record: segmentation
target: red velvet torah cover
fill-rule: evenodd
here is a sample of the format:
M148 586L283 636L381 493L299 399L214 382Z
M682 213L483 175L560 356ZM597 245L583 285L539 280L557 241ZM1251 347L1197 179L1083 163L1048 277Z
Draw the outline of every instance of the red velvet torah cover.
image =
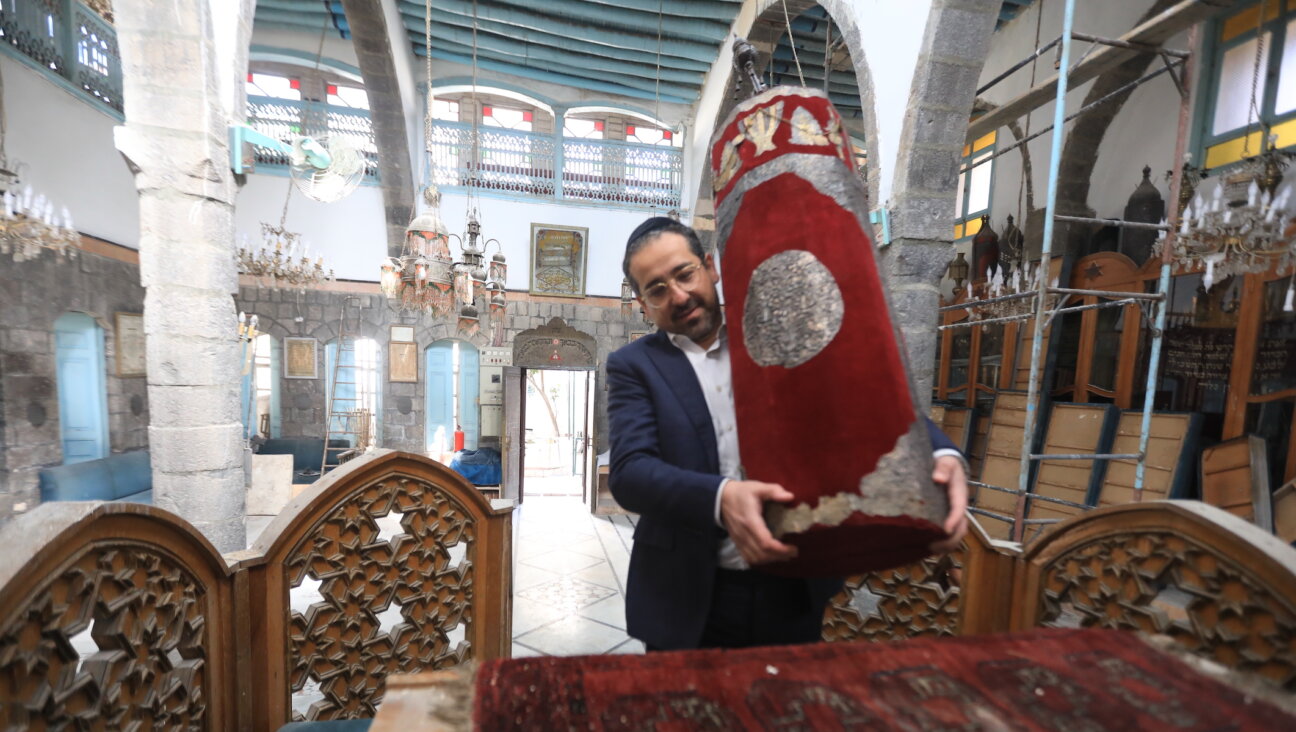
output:
M747 478L780 484L796 495L796 502L814 509L822 499L848 491L861 492L861 481L905 438L927 442L915 451L921 459L906 468L913 494L930 491L930 446L925 429L916 429L917 416L905 366L869 237L859 222L866 204L848 139L835 109L823 95L810 89L777 87L741 104L712 142L713 183L716 189L721 267L742 467ZM939 525L947 510L940 490L931 501L920 499L926 510L902 512L855 510L831 525L819 523L779 538L798 547L799 558L761 569L792 576L838 576L902 565L927 555L927 545L945 535ZM835 335L806 361L789 367L756 363L744 330L748 297L757 286L798 289L784 277L786 259L775 259L760 283L752 278L762 263L787 251L823 265L840 294L840 324ZM825 295L823 290L779 295L782 304L803 311L802 319L781 330L797 338L819 329Z
M473 727L478 730L826 730L997 730L1019 732L1058 730L1176 730L1180 732L1271 731L1296 729L1296 720L1275 706L1221 684L1124 631L1051 629L1012 635L911 640L894 643L850 642L746 649L667 652L646 654L504 659L483 662L474 680Z

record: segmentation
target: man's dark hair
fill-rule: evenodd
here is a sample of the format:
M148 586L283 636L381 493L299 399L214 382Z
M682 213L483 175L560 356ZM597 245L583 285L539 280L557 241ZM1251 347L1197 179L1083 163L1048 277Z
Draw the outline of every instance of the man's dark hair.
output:
M665 233L674 233L682 236L688 241L691 252L701 261L705 259L705 251L697 234L692 228L675 220L664 217L656 217L643 222L631 235L627 244L623 261L623 272L636 295L640 295L640 286L630 274L630 262L633 255Z

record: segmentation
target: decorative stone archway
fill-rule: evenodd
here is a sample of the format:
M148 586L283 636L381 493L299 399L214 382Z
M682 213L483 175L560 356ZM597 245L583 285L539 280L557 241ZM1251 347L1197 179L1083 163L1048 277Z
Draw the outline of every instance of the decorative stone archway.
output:
M876 117L878 103L860 29L869 21L870 8L848 0L820 0L820 4L836 24L850 54L860 88L869 158L869 196L873 206L885 205L891 217L891 245L880 250L880 264L890 287L892 309L902 332L918 398L924 405L930 400L940 280L953 253L951 224L957 187L957 174L977 82L984 64L1000 6L999 0L932 0L905 105L906 112L886 201L879 201L880 166ZM783 0L756 0L756 18L749 34L758 49L768 54L785 30ZM786 0L788 16L794 17L816 3L805 0ZM722 124L731 105L726 102L715 124ZM703 181L702 195L710 196L710 181Z
M546 325L519 333L514 339L512 363L516 367L547 369L593 369L597 367L597 345L594 337L569 326L562 318L554 317Z

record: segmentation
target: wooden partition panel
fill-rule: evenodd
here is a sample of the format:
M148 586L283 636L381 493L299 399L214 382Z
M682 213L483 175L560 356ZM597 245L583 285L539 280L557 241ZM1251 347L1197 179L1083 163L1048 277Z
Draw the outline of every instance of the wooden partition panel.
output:
M1054 403L1050 410L1042 454L1094 454L1099 452L1108 428L1108 420L1113 408L1106 405L1088 404ZM1032 493L1085 505L1091 492L1095 470L1101 467L1092 460L1048 460L1040 462ZM1027 514L1029 518L1063 519L1081 513L1083 509L1046 501L1032 500ZM1049 529L1050 524L1027 525L1024 537L1028 541Z
M269 720L271 730L291 719L319 720L372 717L382 697L386 675L443 669L471 660L506 657L511 649L511 508L493 509L481 493L455 472L435 461L405 453L382 451L342 465L294 499L260 537L253 550L258 556L239 563L250 581L256 648L261 649L253 681L260 690L256 718Z
M1272 498L1268 483L1269 468L1265 441L1256 435L1247 435L1203 450L1201 458L1201 489L1203 502L1216 506L1256 525L1267 531L1273 531L1271 504Z
M1186 650L1230 668L1252 673L1288 691L1296 691L1296 550L1241 519L1196 501L1171 501L1126 505L1097 510L1070 520L1032 545L1022 557L1013 601L1013 629L1048 626L1117 628L1170 636Z
M214 548L194 529L169 513L138 503L50 502L10 522L0 534L0 678L0 729L193 729L218 731L246 728L249 720L239 712L239 701L247 692L246 669L236 669L234 606L226 564Z
M220 556L195 528L166 511L135 503L50 502L0 528L0 532L0 728L276 730L291 718L373 717L387 674L446 668L469 660L506 657L511 649L511 501L496 509L455 472L420 456L381 450L348 462L299 495L262 535L254 549Z
M973 635L1048 626L1116 628L1169 636L1190 652L1288 691L1296 691L1296 549L1230 514L1196 501L1154 501L1100 509L1067 519L1022 551L1015 543L993 541L975 522L959 551L947 557L931 558L900 568L853 577L831 603L824 618L823 637L831 641L884 641L921 636Z
M989 424L986 446L981 471L981 482L1014 490L1019 488L1021 448L1023 442L1027 395L1019 392L999 392ZM1012 494L980 487L976 492L975 507L1011 517L1015 513L1018 498ZM1011 533L1011 523L990 517L982 517L983 524L990 536L996 539L1008 539Z
M1099 507L1127 504L1140 499L1145 501L1184 497L1180 493L1186 480L1187 459L1192 453L1200 427L1200 415L1185 413L1154 413L1151 422L1142 496L1136 497L1134 489L1136 470L1136 460L1110 460L1096 503ZM1142 411L1122 411L1111 448L1113 454L1138 454L1141 429Z

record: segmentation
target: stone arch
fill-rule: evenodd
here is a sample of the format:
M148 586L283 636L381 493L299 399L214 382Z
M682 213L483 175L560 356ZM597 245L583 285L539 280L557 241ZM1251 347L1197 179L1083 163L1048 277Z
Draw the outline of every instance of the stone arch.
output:
M523 331L515 336L513 346L512 365L527 368L595 369L598 364L598 347L594 337L570 326L561 318L555 317L542 327Z
M987 55L1000 3L994 0L933 0L909 91L887 206L891 219L892 245L882 250L880 261L890 286L892 311L904 336L918 401L926 405L931 391L930 365L934 360L939 280L953 255L951 218L956 192L957 172L976 86ZM878 200L878 161L876 112L871 73L860 30L861 13L850 0L821 0L820 4L838 26L855 67L867 129L870 201ZM756 18L748 38L767 55L784 31L783 0L758 0ZM788 15L794 17L815 4L810 0L786 0ZM709 166L704 166L703 193L710 195ZM733 103L727 101L716 125L722 124Z

